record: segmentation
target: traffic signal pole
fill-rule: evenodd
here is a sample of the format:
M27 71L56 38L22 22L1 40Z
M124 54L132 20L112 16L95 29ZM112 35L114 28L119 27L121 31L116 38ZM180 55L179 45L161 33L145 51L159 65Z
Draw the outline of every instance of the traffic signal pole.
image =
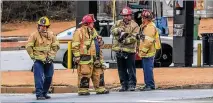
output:
M174 13L173 32L173 62L175 67L191 67L193 62L193 37L194 19L194 1L182 0L174 0L174 9L173 7Z

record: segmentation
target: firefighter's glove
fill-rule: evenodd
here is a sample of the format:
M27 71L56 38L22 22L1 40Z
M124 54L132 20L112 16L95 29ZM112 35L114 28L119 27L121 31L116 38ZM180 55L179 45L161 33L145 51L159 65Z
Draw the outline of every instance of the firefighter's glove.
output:
M104 41L103 40L99 42L98 42L100 47L102 48L103 44L104 46Z
M137 34L136 37L136 39L140 40L144 40L145 39L145 35L143 34Z
M106 70L107 66L106 68L106 65L102 64L101 67L103 70Z
M101 36L97 36L97 40L100 47L102 47L104 45L104 41L103 41Z
M94 65L95 67L100 68L101 67L101 63L100 60L95 60Z
M102 37L101 36L97 36L97 40L100 41L102 41Z
M117 29L118 34L122 34L120 33L124 32L124 29L120 27L120 28Z
M129 34L125 32L121 32L118 42L123 43L125 39L128 35Z
M74 62L78 64L80 61L80 57L75 57L74 60Z
M47 56L45 63L48 63L49 64L53 62L53 60L48 57Z
M137 34L136 37L137 40L140 40L140 34Z
M136 53L139 53L139 49L140 48L136 47Z

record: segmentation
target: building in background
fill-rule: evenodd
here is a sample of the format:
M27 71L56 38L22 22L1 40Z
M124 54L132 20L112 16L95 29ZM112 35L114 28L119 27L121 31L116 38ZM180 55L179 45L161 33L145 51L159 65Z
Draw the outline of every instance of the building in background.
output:
M206 18L213 17L213 1L211 0L194 0L196 1L195 6L194 10L195 9L194 15L196 16L199 16L203 18ZM173 1L175 0L161 0L163 7L163 16L168 17L173 17Z

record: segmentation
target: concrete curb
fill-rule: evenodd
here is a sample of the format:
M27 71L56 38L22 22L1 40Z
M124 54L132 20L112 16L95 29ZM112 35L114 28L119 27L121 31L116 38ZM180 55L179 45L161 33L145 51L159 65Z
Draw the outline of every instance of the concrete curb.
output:
M31 87L1 87L1 93L34 93L35 91L35 87L29 86ZM50 88L49 91L51 93L76 93L77 91L77 87L71 86L54 86Z
M25 47L3 47L2 49L1 47L1 51L8 51L21 50L25 50Z
M156 88L159 90L169 89L173 90L178 89L213 89L213 84L198 84L196 85L191 85L175 86L163 86L163 85ZM6 87L2 86L1 89L1 93L34 93L35 89L36 88L32 86L12 87ZM51 93L76 93L78 89L77 86L52 86L49 91ZM119 91L117 90L121 87L119 86L112 86L109 88L107 88L111 90L109 91ZM90 91L95 91L92 89L90 89ZM138 89L135 91L139 91ZM136 87L139 88L139 86Z
M8 37L4 38L1 38L1 42L16 42L21 41L25 41L29 38L23 37Z

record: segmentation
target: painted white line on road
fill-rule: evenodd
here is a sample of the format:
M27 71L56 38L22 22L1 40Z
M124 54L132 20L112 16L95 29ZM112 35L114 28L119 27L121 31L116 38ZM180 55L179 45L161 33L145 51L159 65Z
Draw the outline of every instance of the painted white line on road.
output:
M151 100L140 100L135 102L149 102L158 103L163 102L165 101L161 101Z

